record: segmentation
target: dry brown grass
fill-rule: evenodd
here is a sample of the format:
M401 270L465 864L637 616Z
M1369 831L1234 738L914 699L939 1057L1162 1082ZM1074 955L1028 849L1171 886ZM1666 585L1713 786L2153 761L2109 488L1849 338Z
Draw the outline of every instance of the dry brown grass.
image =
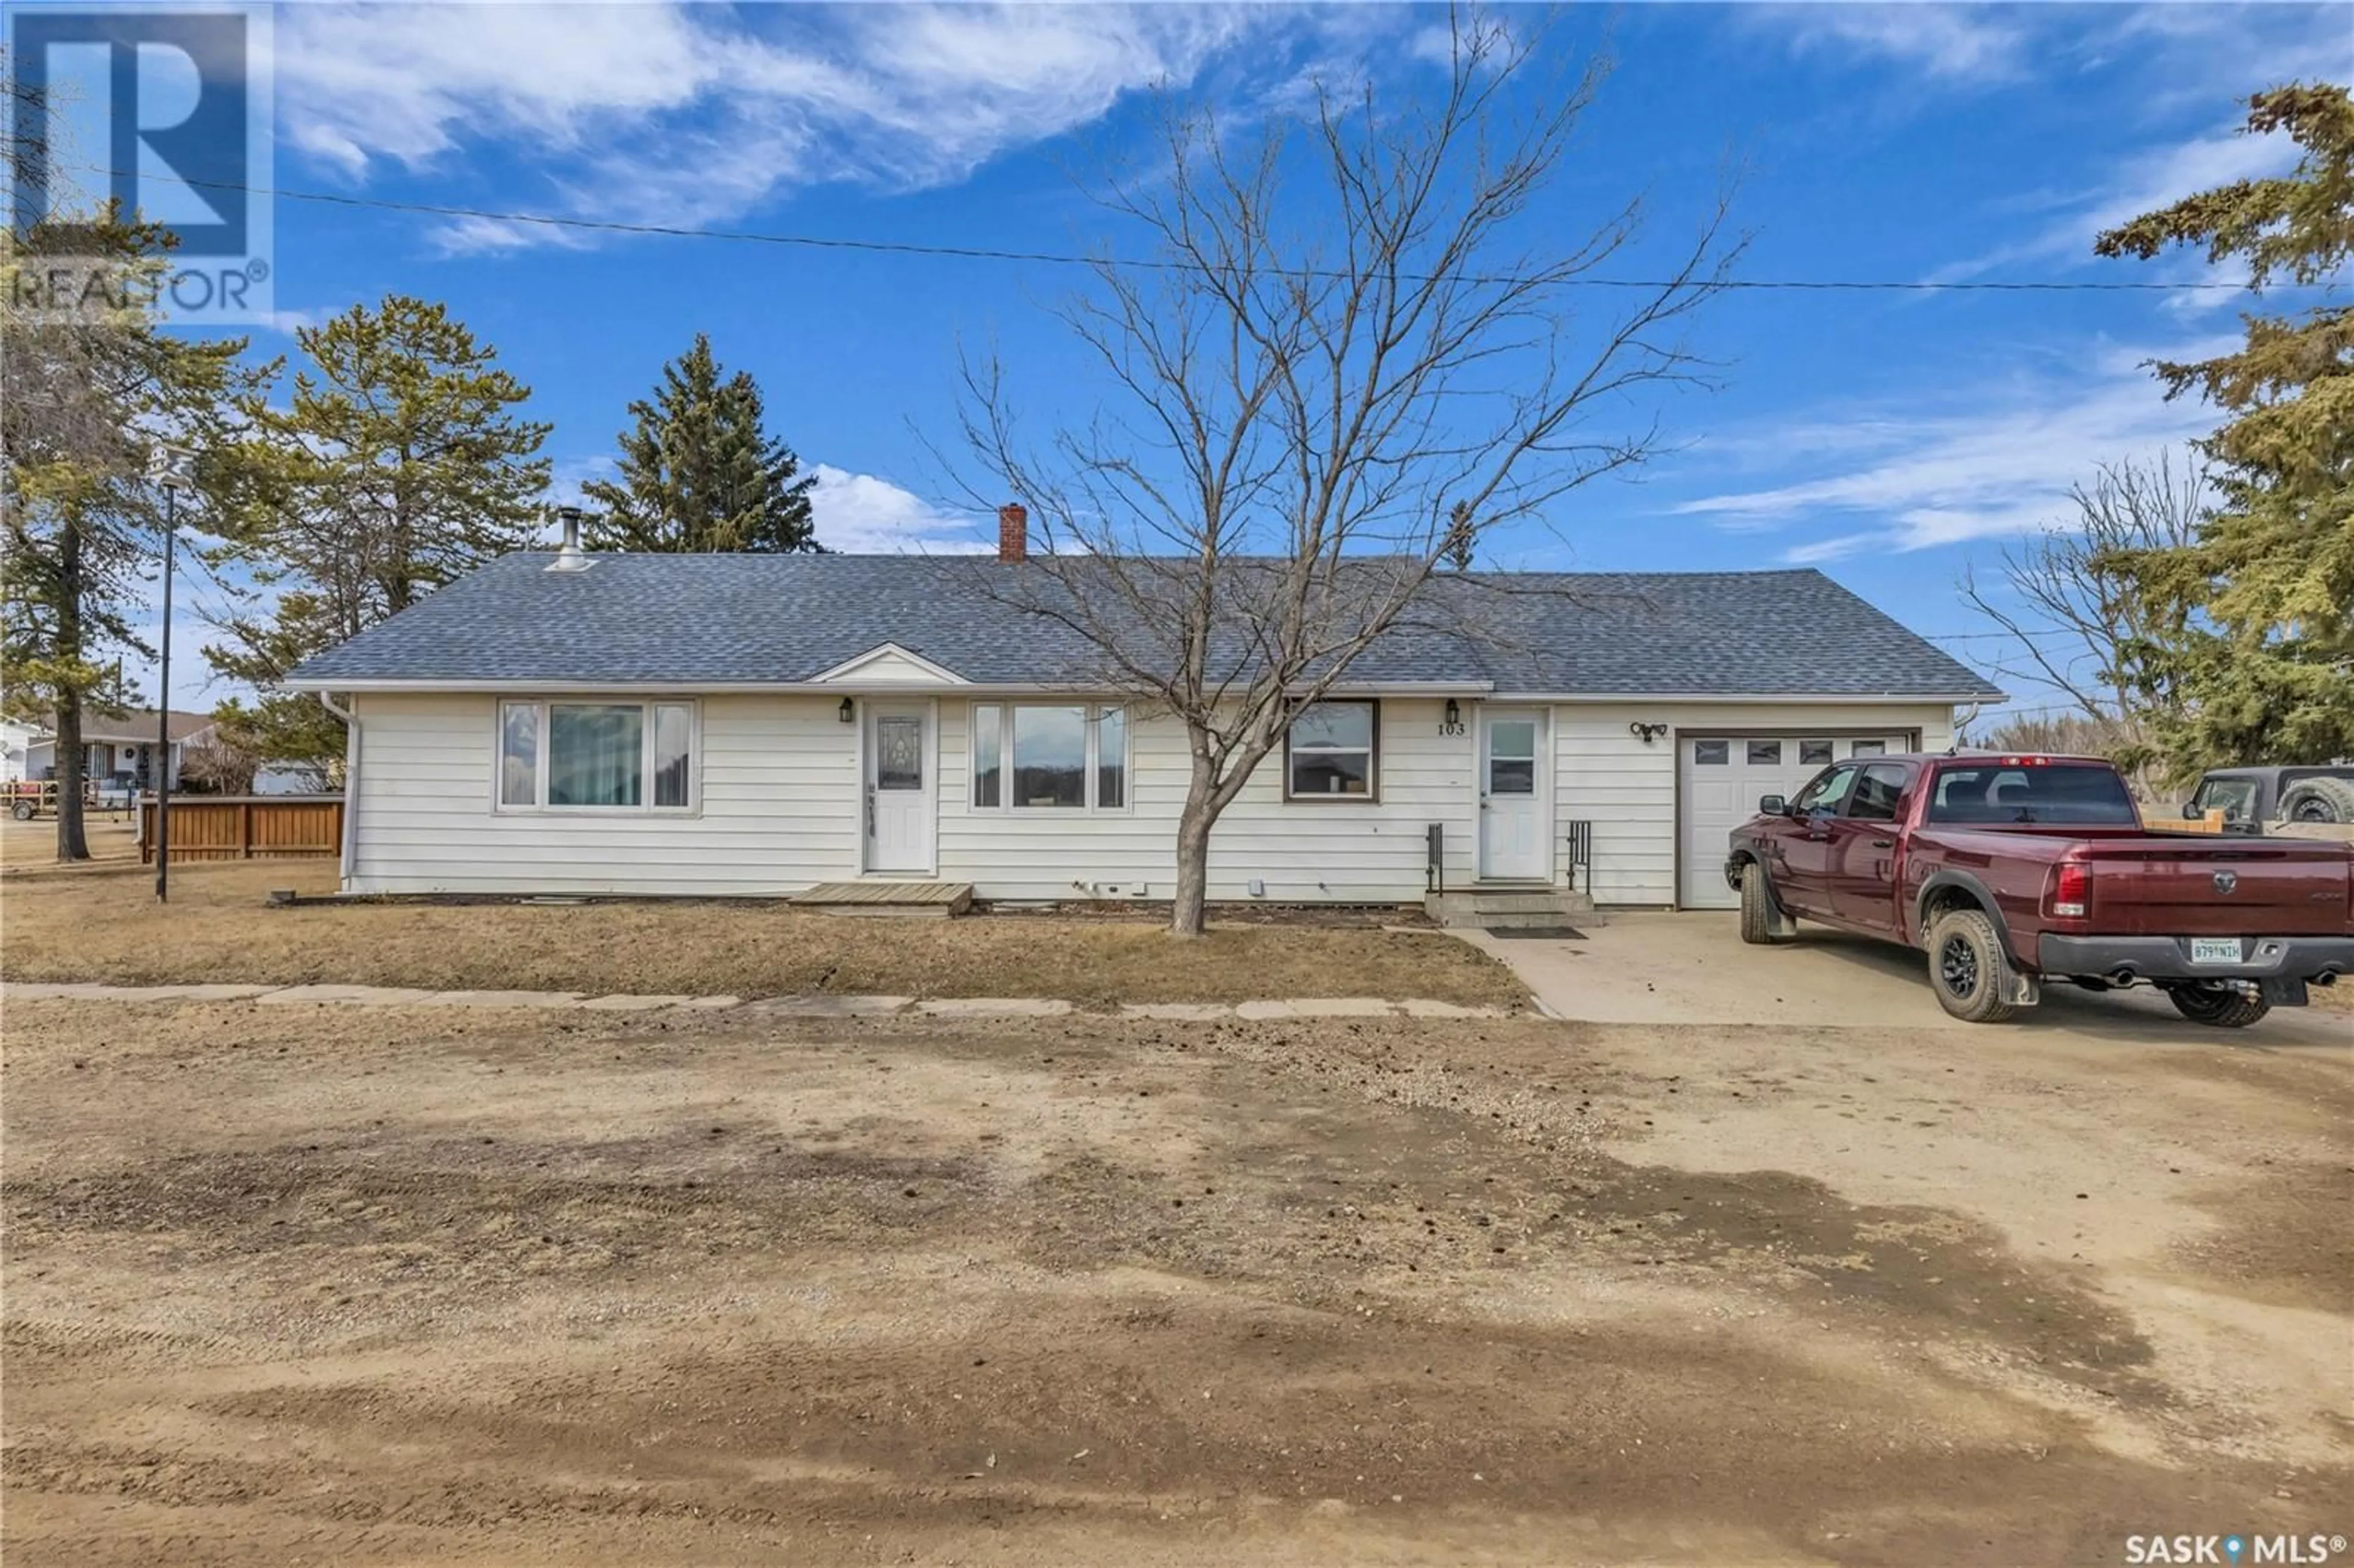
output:
M53 816L22 822L0 817L0 865L29 868L55 865L57 822ZM137 862L137 849L131 821L127 814L90 811L85 818L85 836L96 863L119 865Z
M1219 925L1203 942L1178 943L1147 922L1034 916L944 921L826 917L765 904L664 903L556 906L370 903L271 908L263 900L270 888L332 893L336 868L323 860L175 865L168 909L154 903L147 869L119 858L75 867L12 863L0 885L0 975L17 980L90 980L126 984L209 982L351 983L423 987L759 996L813 992L1062 998L1094 1005L1127 1001L1228 1001L1290 996L1422 997L1466 1004L1522 1005L1526 993L1506 969L1466 944L1439 934L1282 924Z

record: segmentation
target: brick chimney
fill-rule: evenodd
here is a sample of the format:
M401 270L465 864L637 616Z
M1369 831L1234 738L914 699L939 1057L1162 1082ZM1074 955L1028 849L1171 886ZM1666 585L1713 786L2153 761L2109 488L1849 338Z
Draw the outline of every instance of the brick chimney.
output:
M1026 509L1019 503L1008 503L999 509L999 525L998 558L1002 561L1020 562L1027 559Z

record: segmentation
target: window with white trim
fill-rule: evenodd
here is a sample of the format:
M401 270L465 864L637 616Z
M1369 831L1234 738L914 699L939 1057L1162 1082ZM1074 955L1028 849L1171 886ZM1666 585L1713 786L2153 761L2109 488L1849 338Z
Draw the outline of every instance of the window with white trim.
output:
M499 713L499 754L496 804L501 810L692 810L695 802L698 713L692 702L564 701L503 701Z
M970 805L976 810L1123 810L1129 803L1129 728L1124 709L1117 705L1076 703L984 703L972 705Z
M1299 712L1287 732L1285 768L1286 798L1296 800L1369 800L1376 798L1378 784L1378 705L1371 701L1327 701L1311 704Z

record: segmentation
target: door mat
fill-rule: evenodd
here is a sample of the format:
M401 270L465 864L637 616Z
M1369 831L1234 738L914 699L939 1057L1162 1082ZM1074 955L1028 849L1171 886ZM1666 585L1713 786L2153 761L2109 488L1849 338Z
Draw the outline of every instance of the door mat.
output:
M1585 933L1570 926L1524 927L1484 927L1488 935L1500 939L1547 939L1585 940Z

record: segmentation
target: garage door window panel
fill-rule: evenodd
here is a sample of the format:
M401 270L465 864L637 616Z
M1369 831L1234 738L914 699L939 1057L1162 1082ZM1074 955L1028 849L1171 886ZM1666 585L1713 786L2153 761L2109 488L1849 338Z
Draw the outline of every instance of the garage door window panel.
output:
M1797 815L1827 817L1839 815L1855 784L1860 769L1850 765L1835 768L1810 782L1800 793L1791 806Z

